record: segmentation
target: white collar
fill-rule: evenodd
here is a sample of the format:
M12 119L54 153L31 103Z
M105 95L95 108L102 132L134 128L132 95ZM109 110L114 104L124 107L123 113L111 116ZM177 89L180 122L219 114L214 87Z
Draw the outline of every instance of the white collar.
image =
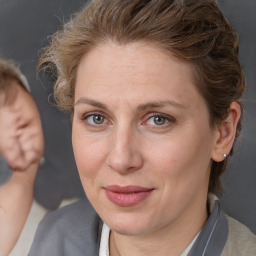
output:
M109 256L109 241L110 229L104 222L103 224L101 236L100 245L99 256Z

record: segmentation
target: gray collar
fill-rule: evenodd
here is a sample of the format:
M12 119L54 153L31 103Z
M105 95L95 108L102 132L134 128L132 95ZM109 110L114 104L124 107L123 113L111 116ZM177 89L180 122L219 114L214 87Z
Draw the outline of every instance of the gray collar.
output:
M227 219L224 213L221 209L220 204L218 200L216 200L212 211L206 223L202 229L198 237L193 246L189 252L187 256L220 256L223 250L227 240L228 234L228 224Z

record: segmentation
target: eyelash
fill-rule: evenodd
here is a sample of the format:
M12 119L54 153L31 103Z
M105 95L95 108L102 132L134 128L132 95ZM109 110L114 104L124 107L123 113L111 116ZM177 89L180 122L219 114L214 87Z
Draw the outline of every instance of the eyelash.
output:
M90 113L83 115L81 118L82 121L86 121L87 125L94 128L102 128L102 125L103 127L106 123L105 122L107 119L104 113L100 112L90 112ZM94 116L99 116L104 118L104 123L100 124L94 124L88 121L89 118L92 117L96 117Z
M87 125L94 128L98 128L100 129L104 127L107 123L111 123L106 116L105 113L99 112L90 112L90 113L83 115L81 118L82 121L86 121ZM156 125L158 124L150 125L150 126L155 129L161 129L161 128L169 126L171 123L175 123L176 122L175 118L172 117L168 115L161 113L151 113L146 116L146 120L142 122L143 127L144 126L148 125L146 123L152 118L161 117L159 118L164 118L164 124ZM89 118L92 117L96 117L94 116L99 116L104 118L104 122L101 124L96 124L88 121Z
M161 113L151 113L147 116L146 120L141 124L145 125L145 123L149 121L151 118L155 118L158 117L163 118L165 119L165 123L161 125L159 125L155 124L150 126L154 128L155 129L159 129L169 126L171 124L176 122L175 118L172 117L168 115Z

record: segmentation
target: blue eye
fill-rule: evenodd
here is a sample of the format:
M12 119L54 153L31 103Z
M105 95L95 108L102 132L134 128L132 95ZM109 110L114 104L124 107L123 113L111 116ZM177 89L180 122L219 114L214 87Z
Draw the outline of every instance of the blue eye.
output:
M167 124L169 121L169 119L167 117L159 115L155 115L155 116L150 117L147 122L148 122L149 125L153 125L160 126Z
M99 114L92 114L90 115L85 118L88 122L89 123L94 125L98 125L105 124L106 122L106 118L103 116Z
M157 116L155 117L154 118L154 123L157 125L162 125L166 124L167 120L168 121L165 117Z

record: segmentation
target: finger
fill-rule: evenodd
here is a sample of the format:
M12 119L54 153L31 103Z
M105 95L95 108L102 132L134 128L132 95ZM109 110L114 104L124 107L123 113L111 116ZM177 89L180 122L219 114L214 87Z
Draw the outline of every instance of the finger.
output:
M5 138L4 144L3 142L4 147L1 151L3 156L7 159L6 160L11 168L16 170L17 169L24 169L26 165L25 160L26 162L25 156L22 149L21 145L19 143L18 139L14 138L13 136Z
M26 161L23 155L19 154L18 157L16 154L16 156L12 154L13 155L8 154L6 157L6 159L11 169L15 171L22 171L26 169L27 165Z

